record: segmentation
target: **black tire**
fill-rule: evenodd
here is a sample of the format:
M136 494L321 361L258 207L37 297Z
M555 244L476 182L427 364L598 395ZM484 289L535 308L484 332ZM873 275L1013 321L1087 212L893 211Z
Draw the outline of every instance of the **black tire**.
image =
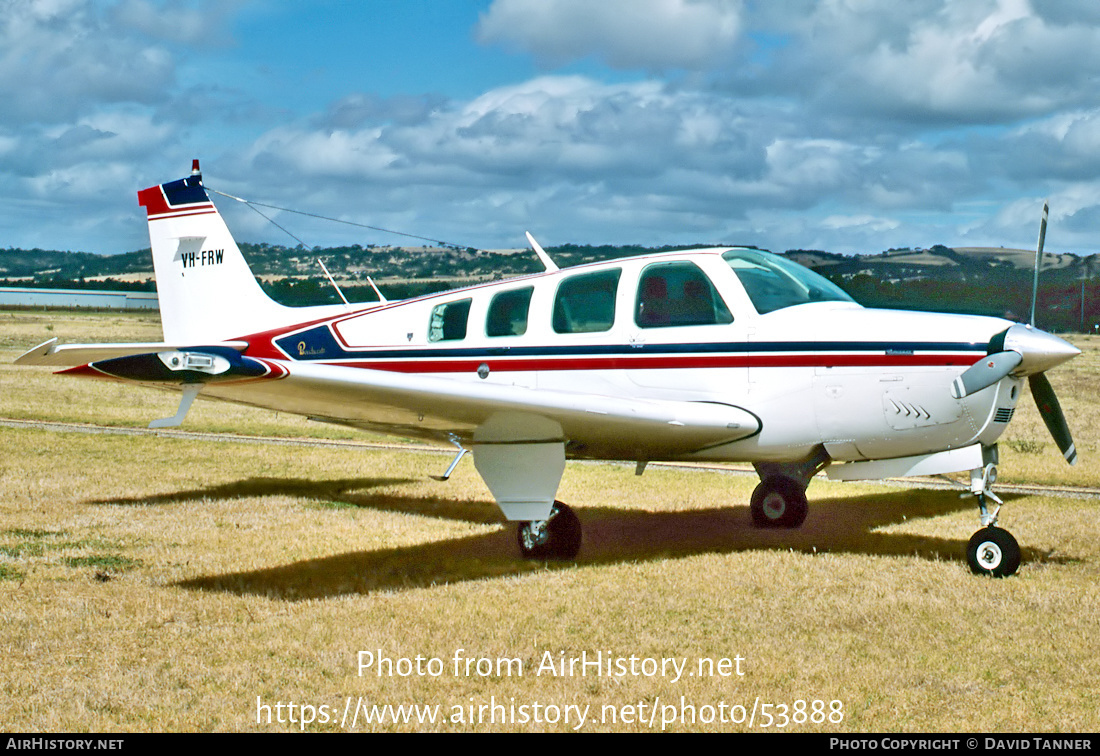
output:
M762 481L753 492L750 503L750 510L754 526L764 528L796 528L802 525L808 513L808 501L803 487L796 481L785 476L771 476Z
M991 526L977 531L970 539L967 550L967 558L971 571L975 574L996 577L1006 577L1017 573L1021 560L1021 550L1015 538L1006 530Z
M582 532L580 520L571 508L556 500L546 521L538 522L525 522L520 524L516 535L523 558L542 560L567 560L575 558L580 551Z

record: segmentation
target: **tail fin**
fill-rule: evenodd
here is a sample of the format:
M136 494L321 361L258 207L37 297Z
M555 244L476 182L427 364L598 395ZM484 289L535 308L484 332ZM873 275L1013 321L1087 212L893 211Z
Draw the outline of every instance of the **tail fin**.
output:
M260 287L227 227L203 186L197 159L189 177L138 191L139 204L146 208L156 283L165 342L177 344L215 343L294 323L304 319L302 309L285 307L272 300Z

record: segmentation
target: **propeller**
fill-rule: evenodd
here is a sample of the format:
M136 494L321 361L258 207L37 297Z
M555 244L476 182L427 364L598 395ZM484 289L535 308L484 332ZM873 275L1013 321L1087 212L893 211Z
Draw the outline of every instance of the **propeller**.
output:
M1044 374L1046 370L1079 354L1079 350L1058 337L1024 325L1015 325L991 339L991 348L1001 344L1004 348L1000 351L994 351L961 373L952 383L951 392L956 399L961 399L991 386L1010 375L1028 377L1030 390L1046 426L1069 464L1076 464L1076 451L1069 428L1051 384Z
M1010 375L1027 376L1032 395L1046 426L1068 463L1074 466L1078 457L1069 427L1051 384L1045 375L1045 371L1080 354L1079 350L1064 340L1035 328L1035 316L1038 288L1038 279L1048 220L1049 206L1045 201L1037 247L1030 321L1030 325L1014 325L990 339L988 355L961 373L952 384L951 391L953 397L960 399L989 387Z

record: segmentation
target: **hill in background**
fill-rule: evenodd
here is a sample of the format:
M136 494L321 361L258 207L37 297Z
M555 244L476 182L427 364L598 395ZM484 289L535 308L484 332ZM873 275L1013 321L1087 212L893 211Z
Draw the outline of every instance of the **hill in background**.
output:
M864 305L1005 316L1021 321L1029 311L1035 250L996 248L953 248L937 245L927 249L892 249L876 254L850 256L818 250L789 250L784 255L834 281ZM293 305L340 302L317 262L320 257L350 301L373 301L377 298L367 279L373 280L389 299L399 299L482 282L538 272L543 268L532 251L523 249L489 250L454 247L353 246L318 249L242 243L241 248L262 286L277 300ZM149 250L104 256L87 253L42 250L0 249L0 286L155 290ZM1043 254L1038 319L1040 326L1060 331L1093 330L1100 321L1100 284L1095 281L1100 263L1097 255ZM546 249L560 267L674 249L678 247L598 246L569 244Z

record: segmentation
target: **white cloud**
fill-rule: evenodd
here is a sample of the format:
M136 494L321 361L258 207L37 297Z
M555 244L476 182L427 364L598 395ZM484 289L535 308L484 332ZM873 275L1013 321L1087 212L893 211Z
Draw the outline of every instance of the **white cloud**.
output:
M882 0L763 3L753 4L720 0L496 0L479 22L479 40L522 50L554 65L596 58L615 68L657 71L673 69L693 71L736 92L758 96L799 97L819 111L835 114L863 114L915 121L983 123L1039 115L1053 108L1100 104L1100 91L1087 83L1100 74L1100 13L1058 13L1052 4L1013 0L978 0L962 3L939 0Z
M139 0L118 0L117 4L110 8L110 17L113 24L121 28L133 29L152 39L164 40L203 47L213 44L225 44L229 42L225 30L226 20L242 5L242 0L223 0L194 2Z
M603 59L614 67L657 69L675 68L691 70L712 67L716 62L727 60L740 35L742 4L737 0L529 0L496 0L481 19L478 28L479 39L487 43L503 43L532 53L537 57L554 64L591 56Z
M875 3L865 4L820 3L805 20L792 17L775 19L779 31L789 35L789 42L770 82L782 88L778 75L800 77L800 89L825 109L911 119L919 123L995 123L1041 114L1050 109L1099 102L1095 87L1079 86L1100 72L1100 50L1096 20L1056 25L1035 14L1026 0L980 0L964 3L926 0L922 3Z
M971 240L1022 246L1034 241L1031 217L1014 222L1016 206L1051 194L1081 242L1087 223L1100 216L1095 176L1100 174L1100 13L1071 13L1044 0L911 0L794 0L777 4L715 0L495 0L474 30L483 45L527 52L544 64L567 63L570 74L518 75L508 83L457 96L352 85L325 100L286 87L286 97L261 100L251 85L289 75L275 49L270 60L232 60L233 78L213 69L236 49L226 42L240 5L146 0L28 0L3 4L0 28L0 194L8 203L61 201L87 209L90 229L117 215L139 240L145 229L133 223L133 190L184 172L192 156L202 157L211 185L251 198L481 246L522 244L522 229L535 220L550 241L668 243L722 241L860 251ZM263 234L258 215L240 216L242 238ZM326 243L344 232L318 227L310 243ZM325 65L324 50L302 48L297 56ZM105 191L124 197L116 214L105 211ZM103 248L133 245L103 231Z
M857 215L853 216L831 215L821 220L821 225L825 228L833 230L848 229L862 229L877 232L882 232L896 229L901 225L897 220L869 215Z
M161 99L174 78L173 64L166 50L132 35L117 35L104 11L104 6L85 0L36 0L31 2L7 3L0 17L0 95L5 103L0 112L0 121L49 123L68 119L88 108L110 103L152 103Z

